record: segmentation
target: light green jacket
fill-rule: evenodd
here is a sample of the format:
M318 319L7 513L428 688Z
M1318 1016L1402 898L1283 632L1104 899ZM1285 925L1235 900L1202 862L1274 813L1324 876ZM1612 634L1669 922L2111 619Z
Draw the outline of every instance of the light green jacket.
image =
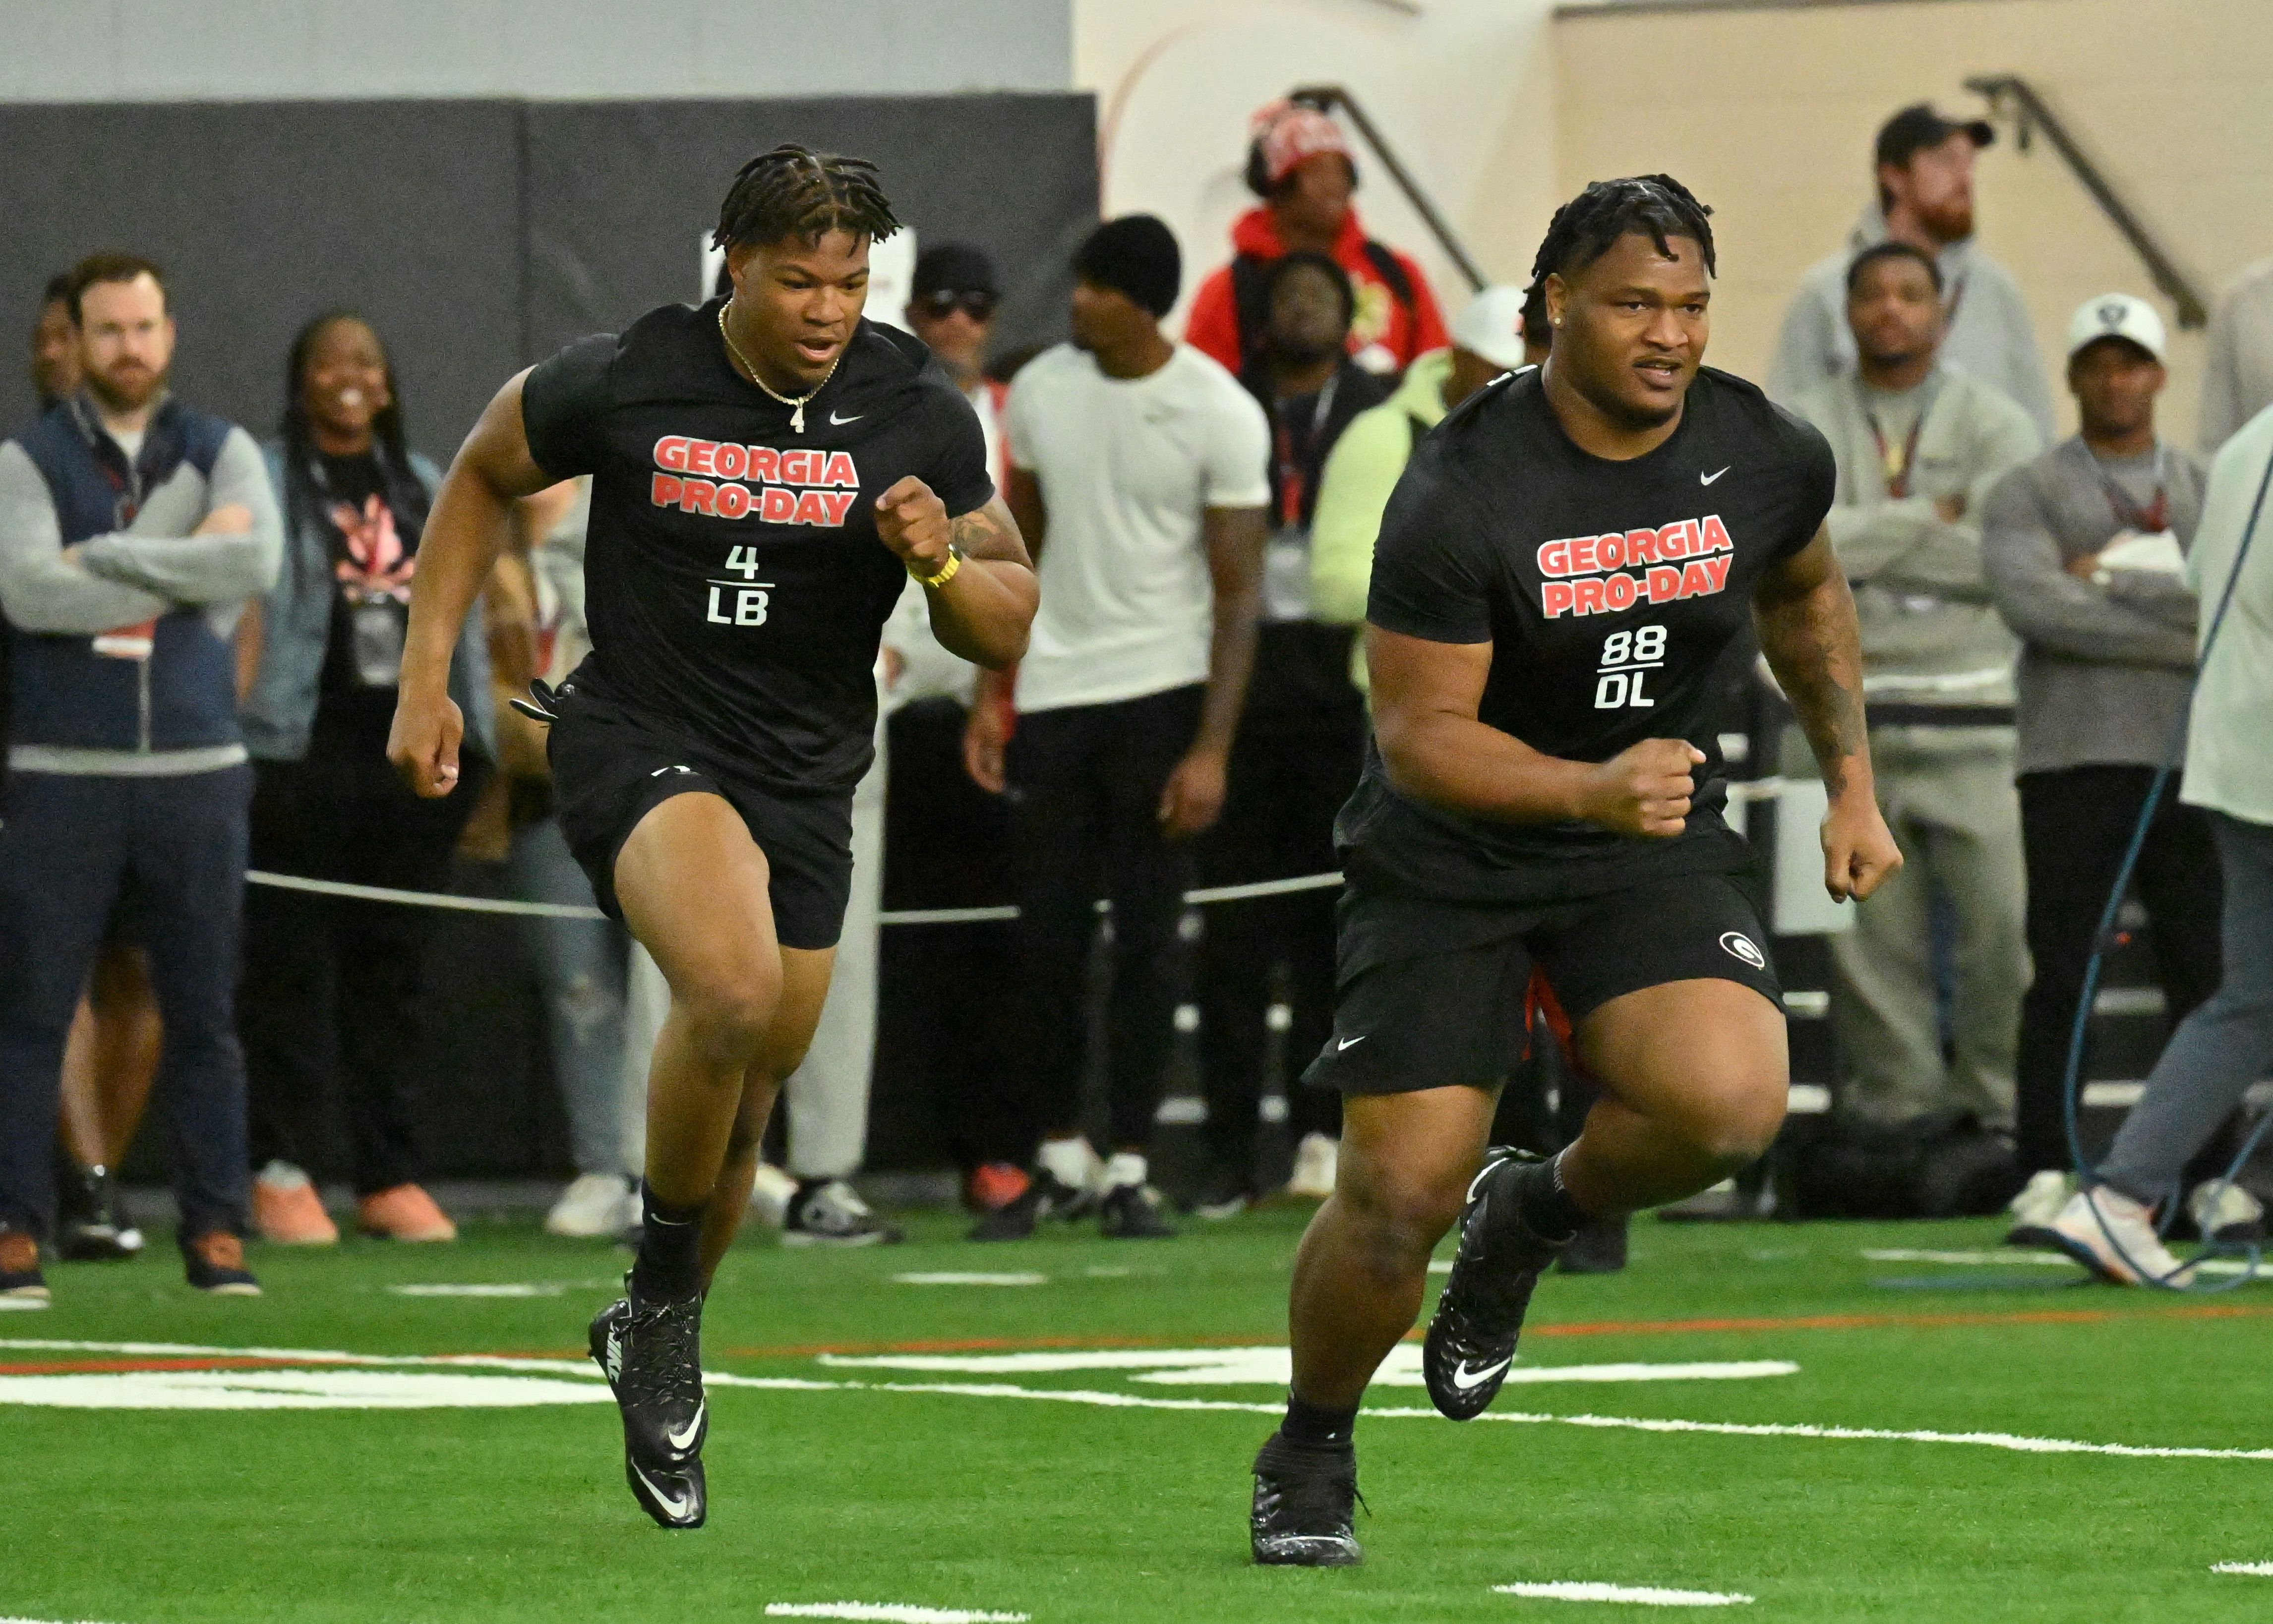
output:
M1392 397L1353 418L1328 458L1322 476L1311 535L1312 612L1318 620L1333 624L1357 624L1365 618L1373 555L1383 513L1413 449L1414 422L1431 428L1446 414L1442 393L1452 369L1452 351L1441 348L1416 358ZM1352 681L1362 692L1369 683L1362 639L1353 650Z

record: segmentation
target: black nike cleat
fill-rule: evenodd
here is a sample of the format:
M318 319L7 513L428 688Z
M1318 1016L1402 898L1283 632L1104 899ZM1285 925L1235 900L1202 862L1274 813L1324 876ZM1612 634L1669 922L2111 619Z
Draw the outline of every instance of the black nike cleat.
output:
M1304 1446L1274 1433L1261 1449L1253 1465L1254 1488L1250 1522L1252 1559L1256 1564L1322 1567L1355 1566L1363 1560L1363 1551L1353 1534L1354 1505L1359 1501L1354 1447Z
M642 1509L666 1529L701 1527L707 1512L706 1482L700 1455L707 1433L707 1408L700 1365L701 1298L647 1303L629 1296L626 1297L602 1311L590 1323L589 1352L606 1377L623 1418L626 1480Z
M1517 1197L1526 1179L1552 1177L1551 1165L1510 1147L1492 1147L1471 1186L1462 1216L1459 1246L1424 1340L1422 1373L1435 1408L1452 1420L1470 1420L1488 1408L1507 1376L1532 1291L1542 1275L1567 1245L1570 1238L1551 1241L1537 1236L1524 1224Z

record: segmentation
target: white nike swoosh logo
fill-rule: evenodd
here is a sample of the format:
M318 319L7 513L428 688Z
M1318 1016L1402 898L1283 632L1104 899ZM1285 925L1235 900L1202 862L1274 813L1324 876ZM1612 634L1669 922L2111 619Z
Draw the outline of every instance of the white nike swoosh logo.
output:
M840 416L833 409L829 419L832 425L840 425L858 421L866 414L856 415L850 416Z
M699 1435L707 1409L707 1399L699 1404L695 1415L685 1427L678 1431L666 1430L664 1435L666 1442L675 1450L684 1451L692 1447L694 1439Z
M1709 475L1699 473L1700 485L1709 486L1728 472L1731 464Z
M1345 1051L1348 1048L1365 1041L1365 1034L1345 1040L1337 1040L1337 1051Z
M1457 1366L1452 1378L1453 1385L1461 1391L1472 1390L1507 1369L1512 1363L1512 1357L1481 1371L1471 1372L1464 1360Z
M675 1518L685 1517L692 1505L692 1494L680 1499L675 1499L664 1493L645 1472L634 1463L633 1470L647 1490L668 1515Z
M1511 1158L1503 1156L1498 1158L1488 1160L1468 1186L1466 1201L1473 1202L1476 1198L1477 1191L1485 1179Z

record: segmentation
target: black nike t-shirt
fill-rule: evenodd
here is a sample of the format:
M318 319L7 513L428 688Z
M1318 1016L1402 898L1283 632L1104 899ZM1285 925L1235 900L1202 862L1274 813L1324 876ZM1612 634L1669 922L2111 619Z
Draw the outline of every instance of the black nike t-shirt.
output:
M1587 823L1523 824L1423 805L1392 787L1376 748L1337 831L1357 874L1422 896L1520 903L1562 902L1663 875L1741 868L1746 851L1720 815L1726 790L1713 715L1714 663L1749 617L1752 587L1765 568L1803 550L1816 534L1833 500L1835 465L1824 438L1740 378L1704 368L1691 384L1681 423L1660 446L1633 460L1603 460L1576 446L1554 415L1534 368L1480 390L1418 444L1384 513L1371 580L1368 621L1388 631L1444 643L1494 645L1478 719L1551 757L1602 762L1647 737L1684 737L1707 754L1684 834L1668 842L1624 837Z
M585 566L591 652L567 681L569 690L633 710L732 758L758 782L783 793L849 793L871 761L877 697L873 674L882 625L902 593L907 573L875 530L875 498L907 475L922 478L955 517L979 508L993 497L982 430L970 404L917 339L863 320L827 384L804 406L804 431L791 429L791 413L733 370L718 330L719 302L655 310L622 333L583 339L535 368L524 383L521 410L532 456L548 475L594 476Z

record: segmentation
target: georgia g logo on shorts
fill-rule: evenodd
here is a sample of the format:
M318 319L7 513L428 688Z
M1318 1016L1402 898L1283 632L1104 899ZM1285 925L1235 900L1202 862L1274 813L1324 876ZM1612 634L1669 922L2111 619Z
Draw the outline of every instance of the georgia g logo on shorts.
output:
M1732 956L1752 969L1764 970L1767 966L1764 954L1748 937L1739 932L1730 931L1721 934L1718 944Z

